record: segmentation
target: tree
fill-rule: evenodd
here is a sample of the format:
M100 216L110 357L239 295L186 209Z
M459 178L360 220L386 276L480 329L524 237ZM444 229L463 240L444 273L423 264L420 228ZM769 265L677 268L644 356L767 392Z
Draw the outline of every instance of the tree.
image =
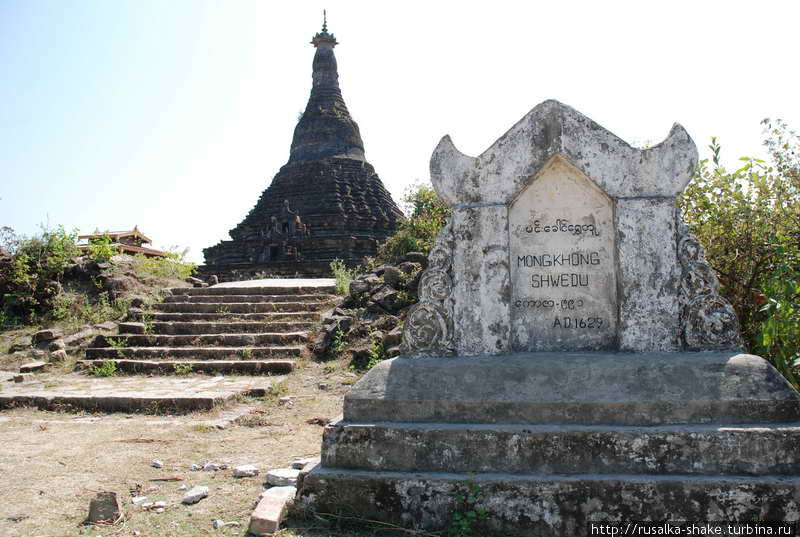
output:
M451 210L435 191L429 183L416 182L407 189L402 199L403 208L408 218L401 223L397 232L380 247L377 256L379 260L386 262L394 262L410 252L429 252L438 233L444 226L451 214Z
M719 276L722 294L731 302L741 322L743 336L749 349L768 358L797 386L799 348L800 312L798 294L800 290L800 138L781 121L763 120L765 143L770 156L770 162L749 157L741 157L742 167L730 172L720 164L721 146L715 137L710 140L711 160L701 161L693 179L678 200L678 205L692 232L706 249L706 258Z

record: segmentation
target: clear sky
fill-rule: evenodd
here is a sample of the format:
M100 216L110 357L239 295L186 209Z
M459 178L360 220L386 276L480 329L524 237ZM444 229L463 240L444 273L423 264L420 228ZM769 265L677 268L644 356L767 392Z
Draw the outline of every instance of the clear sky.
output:
M0 0L0 224L31 235L42 222L82 231L129 229L136 224L161 247L190 247L190 258L202 262L202 249L221 240L246 215L288 156L292 132L311 90L312 35L320 29L322 9L327 7L329 27L341 44L336 48L342 91L353 118L359 123L367 156L397 201L414 179L427 179L429 156L442 135L450 134L459 150L474 156L482 152L536 104L551 97L567 103L631 143L659 143L675 121L687 128L705 157L709 136L721 138L724 160L733 165L738 155L762 156L760 119L779 116L800 130L799 1L760 1L578 2L569 0L378 2L333 1L271 2L264 0Z

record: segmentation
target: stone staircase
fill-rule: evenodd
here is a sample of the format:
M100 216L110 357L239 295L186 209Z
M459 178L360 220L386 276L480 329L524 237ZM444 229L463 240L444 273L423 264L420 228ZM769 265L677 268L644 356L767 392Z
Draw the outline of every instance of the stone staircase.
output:
M174 288L163 302L155 305L153 311L134 315L131 322L120 323L120 334L116 336L100 336L86 352L86 359L80 362L88 368L105 360L114 360L118 370L131 373L161 373L192 372L250 374L285 374L293 370L294 360L303 355L312 330L318 325L323 311L333 307L335 286L278 286L258 287L225 285L205 288Z

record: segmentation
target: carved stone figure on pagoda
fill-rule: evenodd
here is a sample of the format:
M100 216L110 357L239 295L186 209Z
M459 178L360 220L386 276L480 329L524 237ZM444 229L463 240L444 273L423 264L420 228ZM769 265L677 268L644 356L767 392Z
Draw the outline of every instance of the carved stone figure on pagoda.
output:
M234 277L247 277L257 273L293 276L321 276L330 274L329 262L339 258L349 265L357 264L366 256L374 255L380 242L393 234L403 216L373 168L366 159L358 126L350 115L339 87L334 47L338 44L333 34L328 32L326 20L321 30L310 42L316 49L313 61L312 89L308 103L295 129L288 162L277 173L252 210L230 233L232 239L204 249L206 264L203 271Z

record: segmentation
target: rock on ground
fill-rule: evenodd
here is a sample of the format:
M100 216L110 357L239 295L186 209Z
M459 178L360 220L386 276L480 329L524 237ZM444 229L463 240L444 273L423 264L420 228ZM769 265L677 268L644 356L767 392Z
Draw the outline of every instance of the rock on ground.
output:
M209 491L208 487L204 486L195 486L185 494L182 500L182 504L190 505L198 502L204 498L208 496Z
M233 468L233 477L241 478L242 477L252 477L258 475L259 471L257 467L253 465L243 465Z
M90 501L89 514L86 521L90 524L102 522L115 523L122 517L122 508L118 497L115 492L100 492Z
M300 472L299 470L290 468L271 469L267 474L267 484L274 486L292 486L296 485L297 479Z
M292 469L301 470L308 464L313 463L315 464L320 462L320 457L312 457L308 458L304 458L293 460L291 464Z
M32 339L33 343L37 344L51 341L63 337L63 331L60 329L54 328L52 329L44 329L39 331L34 334Z

